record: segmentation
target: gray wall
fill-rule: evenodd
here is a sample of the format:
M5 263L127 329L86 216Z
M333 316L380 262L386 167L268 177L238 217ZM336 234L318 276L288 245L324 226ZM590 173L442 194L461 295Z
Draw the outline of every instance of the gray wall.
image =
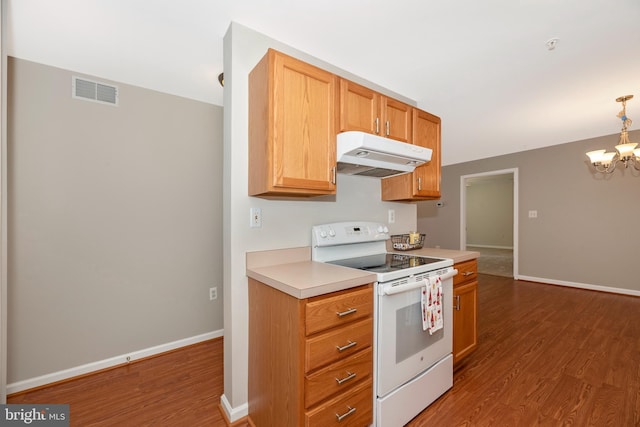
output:
M513 174L502 174L485 177L466 178L466 244L470 245L495 248L513 248Z
M433 202L421 202L418 206L418 229L430 236L429 245L458 249L460 240L460 179L462 175L514 168L519 169L519 258L519 275L546 280L589 285L606 288L618 288L640 295L640 283L634 270L637 256L638 235L636 221L637 214L640 210L640 172L629 170L617 170L613 175L603 176L592 172L584 153L597 148L607 148L611 150L618 141L618 134L496 157L443 167L442 190L444 207L438 209ZM528 210L538 210L538 219L528 219ZM640 141L640 130L629 133L632 140Z
M72 72L13 58L9 62L8 213L9 218L8 339L8 383L15 382L119 355L223 329L222 266L222 108L216 106L118 83L121 103L116 107L71 98ZM219 300L208 301L208 287L219 286Z

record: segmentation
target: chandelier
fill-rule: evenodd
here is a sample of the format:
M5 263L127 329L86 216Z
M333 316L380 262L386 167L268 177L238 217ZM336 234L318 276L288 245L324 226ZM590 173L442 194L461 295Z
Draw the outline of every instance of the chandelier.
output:
M615 147L616 151L607 152L605 149L592 151L586 153L597 172L606 173L610 174L614 171L619 163L623 164L625 168L631 166L640 171L640 148L636 148L637 144L629 141L627 127L632 124L631 119L626 116L626 101L632 99L634 95L625 95L615 100L622 103L622 110L617 115L622 121L622 126L619 143Z

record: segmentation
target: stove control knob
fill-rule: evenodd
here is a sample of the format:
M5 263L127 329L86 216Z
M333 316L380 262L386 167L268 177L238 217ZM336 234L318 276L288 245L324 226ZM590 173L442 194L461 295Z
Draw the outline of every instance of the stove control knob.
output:
M326 238L327 236L327 232L325 230L321 230L320 233L319 232L321 238Z
M379 233L383 233L384 231L384 227L381 225L380 224L377 228L377 232Z
M334 231L331 227L329 230L329 236L333 237L337 236L336 235L335 229Z
M384 233L388 233L389 231L388 227L386 226L384 226Z

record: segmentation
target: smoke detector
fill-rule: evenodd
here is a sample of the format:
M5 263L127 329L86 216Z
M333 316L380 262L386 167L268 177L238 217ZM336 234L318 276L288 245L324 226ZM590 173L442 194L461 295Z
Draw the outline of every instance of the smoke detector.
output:
M552 38L548 40L547 40L545 44L546 45L548 50L550 51L555 49L559 41L559 39L557 38Z

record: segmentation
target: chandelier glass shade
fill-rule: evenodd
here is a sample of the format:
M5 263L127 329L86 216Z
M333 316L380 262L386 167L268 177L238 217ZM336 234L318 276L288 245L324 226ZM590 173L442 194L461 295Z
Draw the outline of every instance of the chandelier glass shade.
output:
M589 158L591 163L598 172L605 173L612 173L620 163L626 168L632 167L640 172L640 148L637 148L638 143L629 142L628 131L627 129L632 123L631 119L626 116L626 101L633 98L633 95L625 95L615 100L622 103L623 108L617 116L622 120L622 126L619 143L615 147L615 151L608 151L604 149L591 151L586 153Z

